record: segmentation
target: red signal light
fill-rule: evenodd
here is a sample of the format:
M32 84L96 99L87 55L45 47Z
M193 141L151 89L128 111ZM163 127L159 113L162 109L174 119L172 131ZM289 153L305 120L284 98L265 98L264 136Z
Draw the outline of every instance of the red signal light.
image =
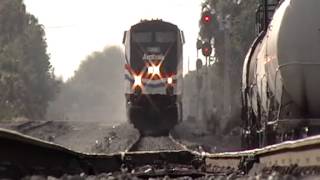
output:
M203 52L204 56L210 56L211 52L210 53L210 48L207 47L203 49Z
M210 23L212 19L212 15L209 11L204 11L206 12L203 12L202 17L202 21L205 25L206 24Z
M209 21L210 23L211 17L207 15L205 16L204 17L204 21L208 23Z
M203 56L207 56L206 57L210 56L212 52L212 48L210 43L209 42L205 42L202 47L202 52Z

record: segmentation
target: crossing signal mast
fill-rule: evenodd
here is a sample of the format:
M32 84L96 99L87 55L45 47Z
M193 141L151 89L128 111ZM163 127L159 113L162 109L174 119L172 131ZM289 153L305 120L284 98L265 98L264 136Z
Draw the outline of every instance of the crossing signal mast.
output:
M203 26L204 30L204 35L202 35L206 37L200 37L204 40L205 40L203 44L202 45L202 52L203 56L208 57L210 57L212 52L212 49L210 41L211 41L212 35L211 31L212 31L210 27L211 27L212 21L213 20L212 13L209 11L207 10L202 13L201 22Z
M206 65L209 58L209 62L210 60L213 49L212 41L211 41L213 37L213 28L214 14L208 9L204 9L201 15L200 24L201 27L198 40L197 43L197 48L198 52L200 49L202 54L206 59ZM201 60L199 57L197 60L197 64L199 64Z

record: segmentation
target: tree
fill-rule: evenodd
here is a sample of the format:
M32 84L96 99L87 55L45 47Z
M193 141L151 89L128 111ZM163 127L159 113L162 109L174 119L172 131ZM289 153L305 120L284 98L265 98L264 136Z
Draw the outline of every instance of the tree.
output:
M257 7L257 0L210 0L206 0L201 6L208 8L215 13L215 24L211 27L211 31L215 34L213 34L215 41L223 41L224 37L222 33L225 31L225 25L227 20L230 21L230 36L231 42L232 60L236 63L241 62L237 65L241 67L241 66L248 49L253 40L255 36L255 11ZM218 49L217 56L219 56L219 52L222 52L221 48L225 48L219 43L215 43L215 49ZM200 25L200 36L204 28Z
M217 22L216 26L213 26L213 33L215 51L215 55L220 63L215 65L211 70L217 71L217 68L226 71L222 77L223 79L227 72L229 77L227 80L230 81L230 96L229 107L231 108L231 112L229 121L234 121L234 124L239 124L240 111L241 107L240 89L241 81L242 67L245 56L255 36L255 10L257 6L256 0L248 0L244 1L238 0L206 0L203 5L208 8L212 8L216 14ZM214 95L214 101L218 104L227 100L219 98L221 96ZM220 110L221 113L220 118L221 120L224 113L225 114L224 110ZM215 87L215 92L223 92ZM211 84L215 84L213 81Z
M123 67L124 63L124 56L122 50L117 47L109 47L100 52L94 52L83 61L72 78L71 78L62 86L61 91L56 101L52 103L49 109L48 118L53 119L62 119L102 121L113 123L125 120L124 77Z
M59 82L55 79L53 69L50 64L48 55L46 51L47 45L45 39L45 33L42 26L34 16L26 12L25 6L21 0L2 0L0 3L0 93L0 119L11 119L17 117L23 117L31 119L40 119L44 118L49 101L53 99L55 94L58 90L58 86Z
M198 71L198 74L194 73L190 76L201 76L204 86L198 91L200 108L203 112L203 114L191 114L209 125L205 126L216 130L215 124L220 124L224 128L228 128L232 129L232 125L228 124L238 125L240 122L240 111L241 105L240 90L240 86L242 70L242 65L246 54L255 36L255 10L257 6L257 0L205 0L202 5L202 11L199 20L199 36L201 40L213 42L215 59L217 63L214 64L206 70ZM226 97L230 97L230 101L224 99L225 88L224 79L226 79L226 67L228 67L228 79L230 86L230 94ZM212 18L209 25L204 23L203 22L203 17L206 12L211 12ZM198 97L191 91L185 91L184 98L187 102L190 97ZM226 112L226 102L229 102L228 106L231 110ZM221 121L220 123L212 122L213 121ZM197 108L196 106L189 109ZM197 86L195 82L193 86ZM194 106L194 103L189 106ZM229 116L227 120L225 117ZM189 78L190 79L197 79L195 78ZM189 81L187 78L185 81Z

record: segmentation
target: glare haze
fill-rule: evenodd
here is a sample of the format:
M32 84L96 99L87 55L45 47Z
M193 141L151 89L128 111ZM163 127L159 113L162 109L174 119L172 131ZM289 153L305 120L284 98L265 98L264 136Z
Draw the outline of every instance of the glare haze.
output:
M129 29L131 25L138 23L142 19L161 19L178 25L180 29L184 31L186 42L184 49L184 69L187 70L188 58L190 58L190 68L194 70L196 55L196 50L195 46L198 30L198 22L200 15L200 10L201 0L113 0L115 1L107 0L24 0L28 12L34 15L38 18L40 23L44 25L48 46L48 52L51 58L50 60L58 76L62 76L64 80L70 78L81 62L90 54L95 51L100 51L106 47L116 45L122 47L122 42L123 32Z

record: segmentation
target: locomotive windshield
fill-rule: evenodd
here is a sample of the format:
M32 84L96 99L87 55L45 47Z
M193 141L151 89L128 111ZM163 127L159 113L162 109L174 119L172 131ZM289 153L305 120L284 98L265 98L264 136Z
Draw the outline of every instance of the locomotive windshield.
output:
M132 32L131 41L131 66L133 69L138 71L143 69L145 66L145 61L151 61L156 60L163 59L161 70L163 72L175 72L177 67L177 31L169 30L153 29L155 30L134 31Z
M173 32L156 32L155 35L155 41L161 43L166 43L175 42L176 38L175 33Z
M152 42L152 32L135 32L134 34L133 32L133 37L132 37L134 42L139 43L148 43Z
M158 43L171 43L176 41L176 37L175 32L170 31L166 31L164 32L135 32L133 33L132 40L136 43L149 43L153 42Z

